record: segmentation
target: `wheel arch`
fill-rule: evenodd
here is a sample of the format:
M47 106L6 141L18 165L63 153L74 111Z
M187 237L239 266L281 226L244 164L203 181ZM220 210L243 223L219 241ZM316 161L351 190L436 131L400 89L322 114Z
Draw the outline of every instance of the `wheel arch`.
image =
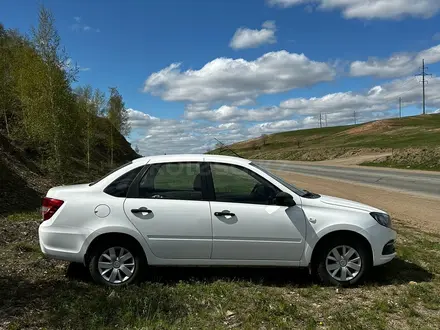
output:
M353 238L357 240L363 244L368 252L369 253L370 261L373 262L373 250L370 242L366 236L361 233L357 231L349 230L336 230L327 233L320 237L310 252L309 261L309 266L317 265L316 264L319 253L328 243L337 238Z
M113 232L107 232L101 233L95 236L87 247L84 256L84 264L87 265L90 259L91 253L96 247L105 242L112 241L122 241L129 242L135 246L138 250L144 257L147 261L147 255L143 246L139 240L133 236L127 233L117 232L111 231Z

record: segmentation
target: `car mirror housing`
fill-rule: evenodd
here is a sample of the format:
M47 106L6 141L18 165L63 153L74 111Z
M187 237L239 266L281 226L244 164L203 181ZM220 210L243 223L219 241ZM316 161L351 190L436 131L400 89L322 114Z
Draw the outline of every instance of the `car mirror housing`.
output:
M296 205L296 203L291 195L285 192L280 192L276 195L275 200L276 205L283 206L291 207Z

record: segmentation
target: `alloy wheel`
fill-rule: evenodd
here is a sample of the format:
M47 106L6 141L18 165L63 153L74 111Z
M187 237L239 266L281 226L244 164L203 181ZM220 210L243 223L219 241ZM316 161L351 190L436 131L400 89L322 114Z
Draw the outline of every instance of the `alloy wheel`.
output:
M100 256L98 260L98 266L99 274L108 282L112 284L120 284L125 282L130 279L133 275L135 270L136 264L134 256L126 248L120 247L111 247L104 251Z
M341 282L350 281L354 279L359 273L361 269L362 265L362 261L360 256L357 250L349 246L345 245L341 245L334 248L327 254L326 261L326 269L330 276L336 280Z

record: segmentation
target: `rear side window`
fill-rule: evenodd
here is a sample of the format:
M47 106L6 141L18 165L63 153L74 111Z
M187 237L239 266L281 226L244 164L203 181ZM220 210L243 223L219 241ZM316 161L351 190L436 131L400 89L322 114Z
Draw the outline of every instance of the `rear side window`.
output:
M123 165L116 168L111 171L99 179L89 184L89 186L92 186L104 179L115 172L131 164L132 164L131 160L129 163L123 164Z
M195 162L189 162L185 163L168 163L151 165L148 171L142 179L139 185L139 198L171 199L184 200L202 200L202 181L200 173L200 164Z
M104 192L115 197L126 197L129 188L131 184L143 167L144 166L141 166L134 169L133 169L122 175L105 188Z

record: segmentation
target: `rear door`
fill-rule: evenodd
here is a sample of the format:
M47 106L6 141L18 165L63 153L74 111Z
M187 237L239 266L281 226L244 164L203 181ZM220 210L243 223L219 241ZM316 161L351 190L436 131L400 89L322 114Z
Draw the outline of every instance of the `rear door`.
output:
M300 261L305 245L305 218L302 210L299 206L288 207L274 205L274 198L279 189L263 178L249 169L240 166L221 163L210 163L214 193L211 204L213 231L213 246L212 259L243 260L265 260Z
M146 239L154 255L164 259L210 259L212 244L212 228L209 202L205 198L203 189L205 180L201 174L201 162L171 162L150 165L143 177L137 182L136 195L130 193L124 204L124 211L133 224ZM134 191L131 186L130 191Z

